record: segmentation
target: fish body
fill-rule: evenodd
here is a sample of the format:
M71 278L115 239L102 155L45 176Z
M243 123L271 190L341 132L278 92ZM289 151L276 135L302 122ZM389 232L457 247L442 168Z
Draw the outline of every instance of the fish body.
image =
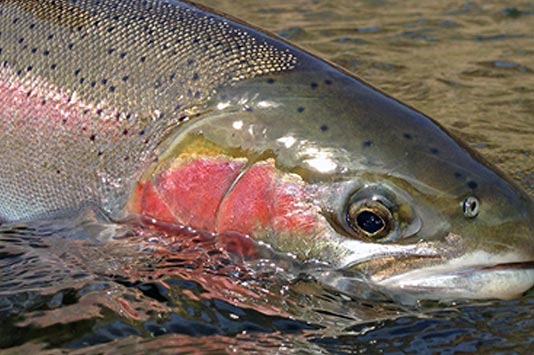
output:
M11 221L58 216L94 204L117 219L129 212L214 232L238 232L270 244L277 251L293 254L297 260L331 266L316 277L346 293L355 293L353 284L364 275L367 281L395 295L404 293L416 298L508 298L524 292L534 284L532 225L533 203L519 187L425 115L401 103L341 69L260 30L195 5L170 0L74 1L1 1L0 104L0 220Z

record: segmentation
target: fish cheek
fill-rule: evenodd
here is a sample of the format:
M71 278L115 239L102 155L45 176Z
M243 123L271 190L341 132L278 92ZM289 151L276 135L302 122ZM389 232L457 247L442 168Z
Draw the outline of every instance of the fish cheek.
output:
M189 226L196 229L215 231L217 210L224 197L245 164L243 160L212 156L199 156L178 158L157 171L148 180L139 182L129 205L130 211L155 218L160 221L171 222Z
M232 231L251 235L261 239L278 238L283 235L293 237L313 234L317 216L309 202L304 183L300 177L279 171L275 166L274 160L269 158L252 164L238 179L225 197L219 208L216 229L221 232Z

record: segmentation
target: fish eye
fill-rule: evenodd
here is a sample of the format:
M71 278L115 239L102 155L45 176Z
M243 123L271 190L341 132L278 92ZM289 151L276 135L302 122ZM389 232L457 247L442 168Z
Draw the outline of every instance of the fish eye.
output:
M477 198L473 196L470 196L465 198L462 204L463 213L466 218L474 218L478 215L479 211L480 202L479 202L478 198Z
M349 207L346 216L348 224L352 230L360 236L375 239L381 239L388 235L393 228L394 220L391 211L383 203L376 199L367 199L353 202Z

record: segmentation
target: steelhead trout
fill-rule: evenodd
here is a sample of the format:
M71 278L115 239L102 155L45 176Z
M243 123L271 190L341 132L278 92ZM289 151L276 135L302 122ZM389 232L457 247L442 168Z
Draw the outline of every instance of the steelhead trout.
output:
M0 220L5 222L60 217L94 204L118 220L130 213L217 233L236 232L271 245L274 250L291 254L300 261L326 265L328 271L317 274L319 280L349 294L358 291L354 284L361 279L386 292L422 299L511 298L529 289L534 283L533 203L520 188L428 117L373 88L351 74L261 30L194 4L169 0L0 0Z

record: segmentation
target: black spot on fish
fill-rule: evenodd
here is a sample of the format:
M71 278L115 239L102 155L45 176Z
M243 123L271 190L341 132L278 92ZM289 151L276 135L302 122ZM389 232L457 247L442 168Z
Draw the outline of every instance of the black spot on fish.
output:
M110 33L114 31L115 27L111 26L113 27L109 27L107 30L108 33Z
M272 78L269 78L265 81L269 84L272 84L276 81Z
M327 79L323 82L327 85L332 85L333 84L332 80L328 79Z
M83 84L85 82L85 78L81 78L79 81L80 84Z
M50 34L47 39L50 40L52 40L54 38L54 34Z
M129 76L127 75L125 76L123 76L122 81L127 82L129 80Z
M247 112L253 112L253 108L248 106L245 108L246 113Z
M34 29L36 25L37 24L33 23L29 25L30 30L31 29Z
M108 54L110 54L114 53L115 49L116 48L109 48L108 50Z
M55 70L57 68L57 64L53 63L55 64L51 64L50 67L50 69Z
M24 38L20 38L18 41L19 44L22 44L24 42Z
M90 84L90 86L94 88L96 86L96 82L94 81L93 80Z
M328 131L329 127L325 124L324 124L320 126L320 130L323 132L324 132Z
M32 48L31 52L34 53L35 53L39 50L36 48Z
M18 70L17 73L18 76L21 76L22 72L22 70Z
M433 147L431 148L430 149L431 154L433 154L435 155L439 154L439 149Z
M363 142L362 145L364 148L368 148L372 146L373 144L373 142L371 140L367 140Z
M128 136L128 129L124 129L122 133L122 134L126 136L127 134Z
M313 91L314 90L318 87L318 84L314 82L313 81L310 85L310 87Z
M199 79L199 75L198 73L194 73L193 77L192 78L193 81L197 81Z
M15 18L12 22L14 24L16 24L19 20L19 18Z
M479 186L478 185L475 181L470 180L472 181L468 181L467 186L471 189L475 189Z
M103 111L103 109L98 109L96 112L97 115L100 116L102 115Z
M413 135L409 133L404 133L403 136L404 138L409 140L413 139Z
M90 136L89 139L94 142L96 140L96 136L94 134Z
M143 136L145 133L145 131L144 130L140 130L138 133L139 136Z
M77 76L80 74L81 70L79 67L78 70L77 68L74 72L74 75Z
M101 83L104 85L106 85L108 81L108 80L104 78L104 79L101 80Z
M297 112L301 113L304 112L305 108L303 107L298 107L297 110Z
M195 60L191 58L189 60L188 58L187 65L190 66L193 64L194 64Z
M70 50L72 50L74 46L74 43L69 43L68 48Z
M32 71L33 67L31 65L26 68L26 69L28 72Z
M47 50L45 50L44 52L43 50L43 55L46 56L47 56L51 53Z
M115 86L110 86L109 91L111 92L115 92L116 89Z
M120 54L120 58L123 59L126 57L127 53L128 52L123 52Z
M144 56L143 55L140 59L140 60L143 64L146 60L146 57Z

